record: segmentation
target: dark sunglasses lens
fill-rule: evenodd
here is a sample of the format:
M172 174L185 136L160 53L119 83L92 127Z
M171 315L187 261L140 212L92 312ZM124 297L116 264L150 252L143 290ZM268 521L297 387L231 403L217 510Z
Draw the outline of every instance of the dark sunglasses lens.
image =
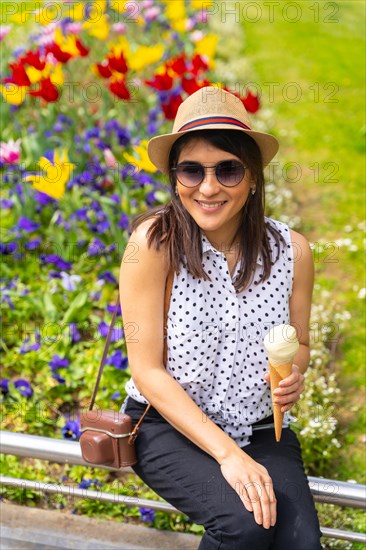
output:
M202 181L204 177L204 173L203 168L200 164L196 163L185 164L181 163L183 164L178 165L176 169L176 174L177 178L183 185L190 186L195 186L199 185Z
M244 176L245 168L243 164L238 161L223 161L217 165L216 170L216 176L219 182L227 186L234 186L240 183Z

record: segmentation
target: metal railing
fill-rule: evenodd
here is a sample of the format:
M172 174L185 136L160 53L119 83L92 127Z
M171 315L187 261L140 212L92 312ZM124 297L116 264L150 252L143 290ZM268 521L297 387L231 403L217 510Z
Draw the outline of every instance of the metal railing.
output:
M52 462L91 466L82 459L79 443L73 441L63 440L12 432L0 431L0 453L23 457L43 459ZM4 476L0 476L0 485L34 490L44 493L58 494L77 498L97 500L130 506L147 507L158 511L173 512L179 511L168 503L134 497L128 497L112 492L97 491L66 485L46 483ZM357 484L309 476L309 485L315 501L323 503L362 509L366 509L366 485ZM321 529L324 537L332 538L356 542L366 543L366 534L323 527ZM124 468L125 472L133 472L131 468ZM112 471L112 468L101 467Z

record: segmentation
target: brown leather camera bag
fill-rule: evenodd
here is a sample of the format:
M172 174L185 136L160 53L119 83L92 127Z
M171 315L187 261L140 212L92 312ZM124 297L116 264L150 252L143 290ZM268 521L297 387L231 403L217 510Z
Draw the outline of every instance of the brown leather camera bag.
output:
M115 411L109 410L93 410L95 400L110 344L112 332L116 317L119 301L119 294L117 300L105 345L92 398L88 410L82 412L80 420L81 431L80 444L82 456L85 461L95 466L102 465L117 468L131 466L137 462L134 444L140 425L151 405L149 404L134 428L131 416ZM166 283L164 303L164 347L163 356L164 366L166 366L167 354L167 319L174 275L174 271L170 271Z

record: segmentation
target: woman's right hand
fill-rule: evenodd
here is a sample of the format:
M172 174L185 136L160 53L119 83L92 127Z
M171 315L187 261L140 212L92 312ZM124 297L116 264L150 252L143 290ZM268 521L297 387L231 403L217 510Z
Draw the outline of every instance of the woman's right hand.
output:
M226 458L221 461L220 465L222 474L231 487L236 491L248 511L253 512L256 523L267 529L276 524L276 500L274 492L272 480L266 468L255 461L239 448L238 452L232 453Z

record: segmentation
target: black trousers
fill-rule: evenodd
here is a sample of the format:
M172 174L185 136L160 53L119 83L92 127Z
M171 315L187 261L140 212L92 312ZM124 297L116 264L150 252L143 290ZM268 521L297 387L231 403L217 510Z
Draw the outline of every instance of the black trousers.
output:
M151 408L141 425L139 435L136 440L138 462L133 468L143 481L159 495L189 517L192 521L205 527L206 531L200 542L198 550L321 550L319 522L304 470L299 442L293 431L288 428L283 430L280 444L275 441L273 428L254 431L249 444L243 448L252 458L266 467L273 481L277 504L277 521L274 527L266 529L256 523L252 513L247 511L239 497L222 475L219 464L215 460L172 427L155 409ZM137 422L146 406L129 397L124 411Z

